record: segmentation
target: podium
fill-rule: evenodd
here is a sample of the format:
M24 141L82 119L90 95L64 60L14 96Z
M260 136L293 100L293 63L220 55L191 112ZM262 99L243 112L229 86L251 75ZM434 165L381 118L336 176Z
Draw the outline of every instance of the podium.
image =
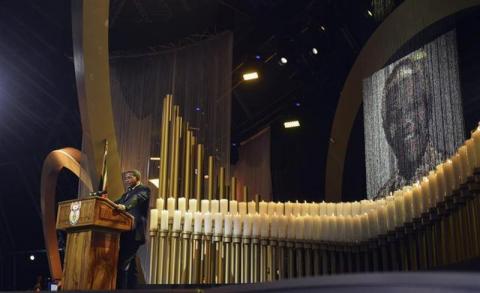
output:
M113 290L116 286L118 256L121 232L133 230L134 217L123 211L115 209L114 203L107 199L96 197L65 201L59 203L58 208L56 228L67 232L67 239L64 263L62 286L64 290Z

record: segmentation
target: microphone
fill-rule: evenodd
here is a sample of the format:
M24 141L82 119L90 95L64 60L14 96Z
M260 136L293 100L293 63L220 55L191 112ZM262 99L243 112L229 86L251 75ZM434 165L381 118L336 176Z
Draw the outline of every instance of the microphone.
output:
M99 190L101 191L91 192L90 191L89 196L100 196L107 193L107 191L103 190Z

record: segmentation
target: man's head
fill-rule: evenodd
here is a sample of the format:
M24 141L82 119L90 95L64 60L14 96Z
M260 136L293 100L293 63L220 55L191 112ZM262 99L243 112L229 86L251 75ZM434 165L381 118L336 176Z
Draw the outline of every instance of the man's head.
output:
M133 187L137 185L140 182L141 178L141 173L137 170L130 170L126 172L125 173L125 182L129 187Z
M429 140L428 133L429 120L431 115L430 110L431 104L431 92L428 80L424 75L423 61L416 61L408 58L399 62L394 68L385 83L382 102L382 108L383 128L388 142L397 157L398 166L401 172L420 164L422 158Z

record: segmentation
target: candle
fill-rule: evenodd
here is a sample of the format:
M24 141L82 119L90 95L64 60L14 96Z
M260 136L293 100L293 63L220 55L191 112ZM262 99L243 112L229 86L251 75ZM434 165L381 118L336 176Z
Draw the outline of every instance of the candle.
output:
M459 153L462 168L462 172L464 175L463 182L461 183L464 183L468 177L472 175L473 168L471 166L467 151L467 148L465 144L458 149L458 155Z
M327 213L326 208L327 204L323 201L319 204L319 216L325 216Z
M227 213L224 217L224 234L223 232L224 237L229 237L231 236L233 231L232 230L232 215L228 214Z
M345 216L341 215L336 217L337 227L338 230L337 241L344 242L345 242L346 238L346 229Z
M332 215L333 216L329 216L329 231L328 240L331 241L338 241L338 228L337 223L336 216Z
M198 211L197 202L197 200L195 199L189 199L189 207L188 211L192 213L192 214Z
M158 209L151 209L150 212L150 223L149 228L150 226L150 231L157 231L158 229Z
M228 212L228 208L229 204L227 199L220 199L220 212L224 215L226 215Z
M313 216L308 215L304 217L304 239L307 240L313 240L314 228L314 216Z
M311 240L318 241L320 241L321 227L321 217L317 215L312 217L312 233Z
M243 218L243 237L251 237L252 229L252 225L253 219L252 215L249 214L244 217Z
M219 212L219 201L215 199L210 201L210 211L213 215L214 214Z
M444 170L446 187L446 196L451 196L455 187L455 176L453 168L453 164L451 160L449 159L442 165L444 166Z
M367 213L365 213L360 216L361 224L361 241L365 241L369 239L371 234L370 231L369 218Z
M204 213L209 212L210 205L210 201L208 199L205 199L201 200L201 212Z
M159 211L164 209L164 202L163 198L160 198L156 199L156 209L159 210Z
M431 196L430 191L430 186L428 177L423 177L420 186L422 198L422 204L423 208L422 213L428 211L428 210L431 206L430 200Z
M186 199L183 197L179 198L178 199L178 209L181 213L182 217L185 214L186 210Z
M259 216L261 217L260 221L261 223L260 234L261 238L266 239L268 239L269 236L270 220L273 215L272 216L264 215Z
M171 197L170 196L167 200L167 208L169 217L172 218L174 214L175 208L175 198Z
M162 210L161 213L161 223L160 227L161 231L168 231L169 214L167 210Z
M465 143L465 145L467 149L467 154L469 162L471 169L470 173L471 171L473 174L473 169L477 167L478 165L478 159L475 148L475 143L473 139L468 139Z
M294 203L293 204L293 215L295 216L299 216L301 213L301 204L298 203L298 201Z
M271 217L270 218L270 237L273 238L277 238L279 234L279 225L280 217L284 217L281 215L280 216L276 214Z
M460 185L461 184L465 182L464 178L465 178L464 168L462 167L462 163L461 159L460 154L456 153L457 154L453 155L451 160L452 162L454 177L454 189L458 189Z
M320 224L321 222L320 229L321 233L320 234L320 240L323 241L328 241L330 238L330 229L329 220L331 216L325 215L323 216L321 216Z
M267 209L267 213L269 216L273 216L275 214L276 210L276 203L272 201L270 201L269 203L268 201Z
M377 209L378 213L378 222L379 234L383 235L387 233L388 229L388 223L387 225L388 220L387 209L386 205L382 205Z
M238 202L235 200L231 200L229 204L230 204L230 208L229 210L230 214L234 215L238 214Z
M362 240L362 236L361 221L361 215L356 215L352 217L353 227L353 240L356 242L358 242Z
M412 192L413 214L413 218L418 218L420 217L423 210L423 200L421 191L421 187L418 181L413 185Z
M318 215L319 211L319 205L315 203L310 203L309 206L308 211L309 209L308 213L309 215L314 216Z
M224 214L222 213L215 213L214 216L214 234L218 236L219 236L222 234L223 228L223 218Z
M203 212L204 228L204 232L207 236L208 235L212 234L212 214L209 212L205 212L204 214Z
M195 212L194 215L194 234L200 234L202 231L202 213L200 212Z
M370 238L373 238L378 236L380 232L379 226L378 211L375 209L373 209L369 211L368 216L368 222L370 233Z
M362 214L367 213L370 209L371 205L371 201L369 200L362 200L360 203L360 213Z
M352 214L352 202L345 202L343 206L343 215L346 216L351 216Z
M241 216L238 214L233 216L233 236L236 237L240 237L242 234L242 216Z
M239 202L238 205L238 209L239 215L243 217L244 216L247 214L247 203L245 202Z
M294 222L294 228L295 240L300 241L304 239L304 228L305 230L304 216L297 216Z
M280 202L279 201L276 205L275 213L279 216L282 215L284 215L284 203Z
M184 218L184 230L182 230L186 233L191 233L192 231L192 224L193 214L190 212L186 212Z
M256 213L256 202L252 200L253 201L248 202L248 214L250 214L251 215Z
M344 215L343 212L344 203L340 202L341 203L337 203L335 204L336 208L335 215L339 216Z
M351 208L352 212L352 216L355 216L360 214L360 202L356 201L354 203L353 201Z
M392 197L390 197L386 200L387 212L387 230L390 231L395 229L396 218L395 211L395 199L392 195Z
M173 225L172 230L176 232L181 231L181 224L182 212L178 210L174 211L173 221Z
M330 202L326 204L326 215L333 216L335 215L335 211L336 209L335 204Z
M446 195L446 180L444 175L444 171L443 164L439 164L436 168L437 188L437 201L443 201Z
M296 226L295 225L295 221L296 217L291 215L286 219L288 220L287 225L287 238L290 240L294 240L295 238L295 230Z
M306 202L300 204L300 213L303 217L304 216L306 215L309 214L309 204Z
M289 216L292 214L293 210L293 203L292 203L289 201L287 201L284 205L285 208L284 215Z
M285 240L287 233L288 217L283 215L284 216L279 216L277 235L277 238L280 240ZM272 227L273 229L273 226Z
M402 192L398 190L394 192L395 208L396 221L395 222L395 227L399 227L402 226L405 222L405 214L404 197Z
M264 217L265 215L260 216L259 214L254 214L252 217L252 236L253 238L257 238L260 236L261 224L262 216Z
M262 215L266 215L268 212L268 203L262 200L259 204L259 214Z
M430 171L428 177L430 193L430 197L429 204L430 202L430 207L434 207L437 203L439 200L438 184L437 180L437 176L435 172L434 171Z
M405 221L407 222L411 222L413 218L413 197L412 190L410 187L406 187L402 190L404 190L403 194L404 194L404 203Z
M472 132L471 137L473 139L475 148L475 155L476 161L474 167L479 167L479 161L478 161L480 157L480 126L479 126Z

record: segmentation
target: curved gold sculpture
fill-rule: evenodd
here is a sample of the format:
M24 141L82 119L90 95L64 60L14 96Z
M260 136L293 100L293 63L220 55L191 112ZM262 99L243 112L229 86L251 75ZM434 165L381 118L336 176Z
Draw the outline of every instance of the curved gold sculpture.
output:
M468 8L480 5L480 0L424 0L420 1L412 0L407 0L391 13L376 30L362 49L353 66L347 78L340 96L331 131L329 148L327 158L325 185L325 201L341 201L344 161L353 123L362 103L362 80L382 68L392 55L404 44L415 35L430 25L446 17Z
M43 230L47 255L52 280L62 280L62 267L60 258L55 225L56 220L55 201L56 186L59 173L65 168L69 170L75 174L89 190L92 190L92 182L86 171L82 169L80 164L82 155L80 151L74 148L65 148L53 151L48 155L44 161L42 169L41 186L41 206L43 221Z

